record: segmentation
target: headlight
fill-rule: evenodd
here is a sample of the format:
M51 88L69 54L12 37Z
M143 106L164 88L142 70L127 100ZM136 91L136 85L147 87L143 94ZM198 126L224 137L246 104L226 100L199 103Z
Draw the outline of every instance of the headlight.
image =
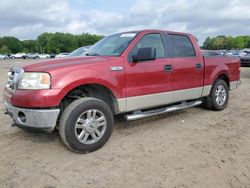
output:
M18 85L18 89L50 89L51 83L51 78L49 74L47 73L43 73L29 72L25 72L22 77Z

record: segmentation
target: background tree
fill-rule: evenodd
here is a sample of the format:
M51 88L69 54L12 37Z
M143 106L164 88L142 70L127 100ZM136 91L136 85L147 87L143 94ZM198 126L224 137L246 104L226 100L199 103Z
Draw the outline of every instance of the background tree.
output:
M0 50L0 53L3 54L7 54L11 53L11 52L7 46L5 45L3 45Z
M103 36L92 34L87 33L83 33L79 35L75 35L68 33L61 33L57 32L55 33L44 33L40 35L34 40L27 40L21 41L14 37L0 37L0 52L5 54L12 53L24 52L29 53L35 52L40 53L53 53L70 52L82 46L87 46L92 45L101 39ZM250 48L250 36L236 36L236 37L220 35L215 37L207 37L204 42L202 48L211 50L224 49L230 50L231 49L237 49Z
M4 47L4 46L8 46L7 47L10 51L12 53L16 53L22 51L23 47L22 44L23 43L16 38L14 37L2 37L4 38L0 38L0 49Z
M34 40L25 40L22 42L23 46L23 50L22 51L26 53L30 53L28 52L32 53L37 51L36 48L36 41Z
M235 37L229 36L228 37L221 35L222 36L217 36L212 38L208 37L205 40L202 47L204 49L212 50L225 49L229 50L232 49L239 49L250 48L250 36L239 36Z

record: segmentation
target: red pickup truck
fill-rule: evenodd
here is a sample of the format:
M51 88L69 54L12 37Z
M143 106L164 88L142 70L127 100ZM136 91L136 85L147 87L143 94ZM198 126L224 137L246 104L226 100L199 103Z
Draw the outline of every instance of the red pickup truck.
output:
M134 120L203 104L204 107L218 111L226 108L229 98L229 91L238 88L240 81L240 58L218 57L203 57L195 38L191 34L157 30L143 30L114 34L104 38L91 47L85 57L78 57L50 60L19 68L12 68L8 74L8 83L3 92L4 103L7 114L11 115L16 125L21 128L36 129L51 131L58 127L62 140L71 150L81 153L87 153L98 149L104 145L111 135L114 122L114 115L123 114L126 120Z

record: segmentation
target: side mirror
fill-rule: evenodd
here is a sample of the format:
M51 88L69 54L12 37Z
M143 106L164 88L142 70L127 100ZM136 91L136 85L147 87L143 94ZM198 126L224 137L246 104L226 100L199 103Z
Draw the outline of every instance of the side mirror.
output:
M155 60L156 58L156 48L140 48L137 50L137 54L132 56L133 62L144 61Z

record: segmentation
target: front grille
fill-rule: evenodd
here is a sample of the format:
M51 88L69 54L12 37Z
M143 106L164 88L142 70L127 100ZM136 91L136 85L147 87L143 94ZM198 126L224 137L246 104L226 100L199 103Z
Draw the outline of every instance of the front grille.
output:
M6 86L8 90L8 91L13 92L16 90L21 77L24 71L22 68L11 68L8 73L8 82Z

